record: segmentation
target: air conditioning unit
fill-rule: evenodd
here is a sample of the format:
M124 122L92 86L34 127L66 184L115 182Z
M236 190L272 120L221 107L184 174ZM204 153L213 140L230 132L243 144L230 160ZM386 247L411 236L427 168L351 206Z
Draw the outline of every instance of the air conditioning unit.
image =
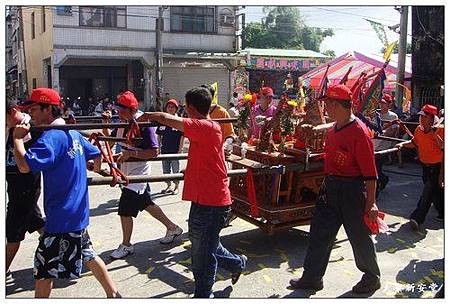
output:
M220 22L221 26L232 27L234 26L235 22L235 17L232 15L226 15L224 14L220 16Z

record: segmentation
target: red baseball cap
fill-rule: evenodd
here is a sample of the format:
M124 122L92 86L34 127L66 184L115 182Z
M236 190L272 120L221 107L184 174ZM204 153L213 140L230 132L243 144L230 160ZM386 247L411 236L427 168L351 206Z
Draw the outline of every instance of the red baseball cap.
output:
M23 103L23 107L28 107L32 105L33 104L43 104L60 106L61 104L61 99L58 93L54 90L50 88L35 88L37 89L33 89L31 95L29 99Z
M338 85L333 85L329 86L324 97L323 98L336 100L341 101L351 101L352 99L352 95L351 91L347 86L340 84Z
M269 87L262 87L261 90L261 94L264 96L269 96L273 97L274 96L273 91L273 89Z
M126 108L137 109L139 105L137 100L133 93L131 91L127 91L119 95L117 102L117 105L121 106Z
M419 115L424 115L431 114L435 116L438 114L438 110L437 107L429 104L426 104L422 107L421 111L418 112Z
M385 95L384 93L380 102L387 103L391 103L392 101L392 96L389 94L385 93Z
M178 102L174 99L169 99L171 100L168 100L165 106L167 109L167 107L169 104L173 104L177 109L179 106Z

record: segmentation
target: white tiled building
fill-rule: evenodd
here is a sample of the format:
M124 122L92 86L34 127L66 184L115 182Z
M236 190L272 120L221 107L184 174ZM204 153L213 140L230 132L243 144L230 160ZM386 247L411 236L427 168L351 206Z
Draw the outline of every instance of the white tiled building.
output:
M51 57L27 60L27 64L35 65L37 70L41 69L42 73L34 75L43 79L29 78L29 88L33 82L37 85L50 86L60 91L62 95L72 97L81 96L85 98L92 96L98 97L106 95L115 97L118 92L131 88L148 106L154 93L155 83L156 19L158 15L158 6L47 6L45 7L31 7L27 12L31 26L47 21L51 34ZM237 39L235 18L237 6L204 6L174 7L165 8L163 15L164 27L162 37L164 53L163 84L164 92L169 92L171 96L180 99L188 88L207 82L219 81L219 99L228 100L231 88L230 70L234 68L237 61L233 56L236 51ZM39 39L40 29L30 29L27 54L40 43ZM37 18L42 14L40 23ZM35 37L31 39L33 30Z

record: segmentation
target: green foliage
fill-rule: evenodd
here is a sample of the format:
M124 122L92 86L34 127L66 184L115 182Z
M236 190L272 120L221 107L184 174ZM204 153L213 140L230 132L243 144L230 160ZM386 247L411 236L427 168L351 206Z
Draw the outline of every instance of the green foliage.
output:
M306 26L298 8L289 6L270 6L262 8L265 15L261 22L251 22L246 25L243 30L243 44L244 48L250 47L257 48L297 49L305 49L319 52L320 45L325 37L335 35L331 29L323 30L319 28L311 28Z
M334 50L327 50L323 52L323 54L329 56L333 59L336 58L336 55Z

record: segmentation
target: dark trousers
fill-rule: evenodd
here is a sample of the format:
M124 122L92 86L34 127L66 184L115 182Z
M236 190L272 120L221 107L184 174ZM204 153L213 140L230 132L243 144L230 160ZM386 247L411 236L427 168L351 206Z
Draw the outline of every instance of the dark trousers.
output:
M229 206L219 207L208 206L202 205L192 202L190 210L188 223L189 229L189 238L192 244L191 254L192 262L192 269L195 281L195 290L194 297L199 298L209 298L212 294L212 287L214 283L217 267L219 267L234 273L241 271L246 267L245 263L241 256L231 253L221 244L219 234L231 209Z
M348 178L332 177L330 176L325 179L324 187L316 205L314 215L310 227L309 245L307 251L304 263L304 269L303 278L309 281L317 281L321 280L325 273L335 238L341 226L344 225L345 230L351 245L357 268L364 273L363 279L370 281L376 280L380 278L380 271L377 262L375 247L371 237L371 233L365 224L363 218L365 206L365 183L361 180Z
M440 187L438 183L440 171L440 163L433 165L422 165L423 169L423 173L422 178L424 185L423 191L416 208L410 216L410 218L416 220L418 224L422 224L425 220L427 214L432 203L437 210L440 217L444 217L444 189Z
M389 180L389 178L384 174L383 170L383 166L386 161L387 157L386 155L376 155L375 160L378 178L377 181L377 187L376 192L377 190L377 196L385 187Z

